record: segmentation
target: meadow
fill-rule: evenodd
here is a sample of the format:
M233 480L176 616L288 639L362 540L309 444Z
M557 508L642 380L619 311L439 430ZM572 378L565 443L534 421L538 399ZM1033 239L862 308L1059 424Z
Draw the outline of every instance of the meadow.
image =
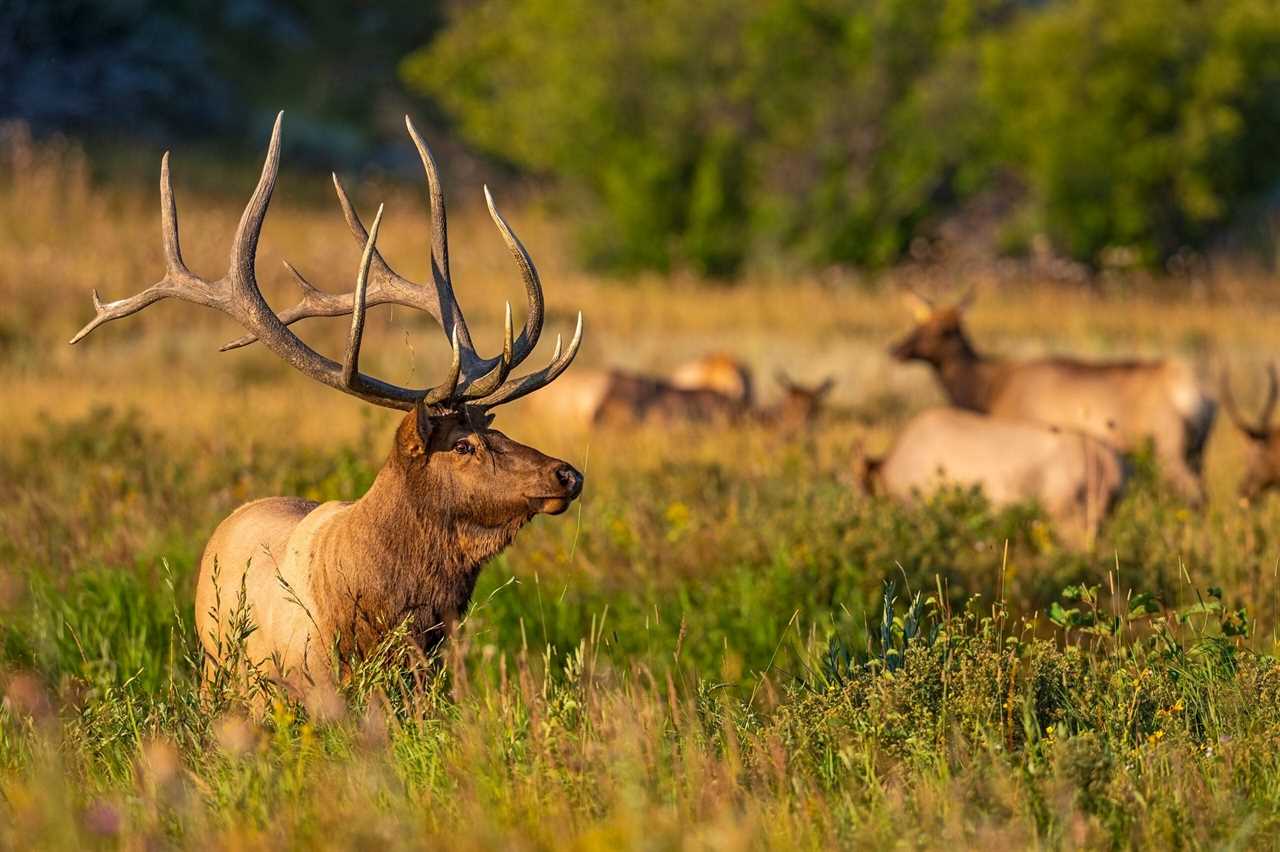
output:
M763 429L579 431L511 405L496 426L585 470L587 492L566 516L538 519L483 573L469 617L435 663L395 654L354 671L340 692L297 705L281 697L257 720L234 681L199 690L192 604L195 565L210 530L242 501L275 493L350 500L365 490L389 448L396 417L319 387L258 349L217 353L239 330L213 312L173 302L103 328L74 349L65 342L91 316L90 289L114 299L154 282L162 268L153 151L123 157L106 181L74 144L34 144L10 130L0 165L0 715L0 848L644 848L1241 847L1273 846L1280 820L1280 662L1280 499L1236 500L1244 443L1221 417L1207 453L1208 506L1193 510L1163 491L1148 458L1091 552L1063 548L1034 505L993 512L976 493L953 492L909 508L858 493L852 473L856 452L879 452L909 414L942 398L925 369L891 364L885 348L911 321L891 280L760 271L731 286L682 276L605 281L577 269L554 215L529 196L503 205L542 270L552 334L583 309L588 333L578 364L661 371L712 348L736 352L765 380L779 367L804 380L838 379L832 410L811 434L782 438ZM944 293L979 286L972 331L983 348L1011 353L1070 352L1088 356L1181 355L1211 379L1228 364L1248 405L1261 398L1261 366L1277 354L1280 294L1265 276L1215 271L1190 280L1106 279L1090 289L977 272L924 280ZM258 272L274 305L291 300L285 256L328 289L350 288L358 254L319 175L286 173L265 228ZM451 196L454 278L477 340L497 346L503 299L520 305L518 278L471 185ZM177 152L173 166L187 259L194 270L218 274L251 177ZM366 361L379 374L420 382L445 368L444 338L425 318L378 308L370 319ZM347 181L362 212L388 202L381 248L392 265L421 281L427 266L422 192L371 176ZM322 352L340 352L344 323L314 320L300 329Z

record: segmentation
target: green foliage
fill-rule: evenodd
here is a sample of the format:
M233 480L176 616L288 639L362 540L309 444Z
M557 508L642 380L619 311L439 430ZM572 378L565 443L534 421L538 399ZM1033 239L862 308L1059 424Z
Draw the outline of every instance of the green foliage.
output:
M1016 25L989 42L984 64L985 85L1000 120L1001 159L1017 169L1032 188L1036 215L1042 227L1073 256L1094 261L1110 246L1130 250L1138 262L1158 262L1187 245L1200 245L1248 199L1271 191L1280 171L1274 152L1280 131L1280 6L1273 0L1143 0L1118 4L1097 0L1050 4L1045 10L1024 14Z
M686 266L704 274L729 275L754 256L778 254L812 264L888 265L899 258L914 236L985 186L993 173L1012 174L1028 188L1026 206L1012 221L1048 234L1063 250L1082 260L1156 263L1187 246L1203 246L1247 202L1268 194L1280 172L1273 155L1280 134L1280 6L1273 0L1018 3L1013 0L763 0L692 3L491 1L465 5L436 41L404 61L403 74L410 87L434 97L452 113L467 139L522 166L558 177L574 191L587 260L622 269Z
M662 460L627 459L603 476L594 467L580 516L537 520L483 573L472 610L439 661L422 661L394 634L333 693L295 703L264 682L219 668L206 688L197 688L201 652L191 624L194 562L211 528L246 496L240 489L346 499L368 486L382 448L371 438L320 452L279 443L196 452L151 430L138 416L102 409L78 420L47 422L38 437L0 449L0 554L21 573L17 597L0 596L0 847L38 836L44 849L108 845L456 845L461 824L471 845L557 848L571 842L674 847L689 836L747 822L759 846L957 845L990 831L1023 845L1147 846L1266 838L1278 828L1280 762L1271 746L1280 727L1280 669L1268 655L1277 602L1253 564L1274 565L1274 539L1256 532L1280 524L1280 500L1236 516L1194 518L1162 495L1148 457L1094 555L1062 551L1033 506L994 512L978 492L955 490L911 506L857 496L804 444L748 461L751 432L716 435L714 453L691 436L667 443ZM271 699L257 720L247 706L263 690Z
M619 269L685 267L710 275L733 274L752 250L782 247L813 263L851 262L880 265L896 259L918 222L936 209L938 200L974 183L969 153L983 122L971 87L974 36L1005 2L994 0L850 3L845 0L767 0L689 4L524 0L469 4L435 43L407 59L402 70L410 85L447 105L470 140L525 167L562 177L581 193L587 259Z

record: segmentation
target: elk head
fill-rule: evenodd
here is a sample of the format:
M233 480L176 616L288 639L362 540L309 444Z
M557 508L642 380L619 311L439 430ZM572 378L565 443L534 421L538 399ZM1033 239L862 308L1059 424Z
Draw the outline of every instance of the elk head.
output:
M249 334L223 346L224 351L260 341L271 352L316 381L376 405L408 411L400 426L387 470L394 469L411 493L432 494L431 505L456 519L491 528L524 521L536 513L560 514L582 492L583 476L565 462L548 457L490 428L493 408L546 386L571 365L582 339L582 314L567 350L558 339L550 363L542 369L516 378L509 374L530 355L541 335L545 307L539 276L525 248L497 210L486 186L485 195L489 213L521 272L528 303L526 322L518 337L513 332L511 305L507 303L502 350L486 359L476 351L450 278L445 203L434 159L408 117L405 124L424 167L431 208L431 287L405 280L387 265L375 246L383 212L381 206L367 232L336 175L332 178L344 219L363 251L353 292L338 295L319 290L286 262L302 291L301 301L277 316L263 298L255 274L256 247L278 174L282 113L277 116L262 173L233 238L229 269L216 282L192 274L182 258L167 152L162 161L160 186L166 275L155 285L131 297L105 304L94 291L95 316L70 342L75 344L103 323L129 316L168 296L218 309L242 325ZM420 389L398 386L361 372L359 360L367 307L381 304L397 304L425 311L438 322L452 345L452 360L440 384ZM310 348L287 327L303 318L352 316L343 362L333 361Z
M435 414L421 406L401 422L392 457L413 493L430 495L434 505L447 505L459 520L476 528L494 529L525 520L537 514L561 514L582 491L583 475L570 465L517 442L491 427L492 415L470 411Z
M912 290L907 290L906 297L913 313L916 325L908 334L890 347L890 355L898 361L922 360L936 367L954 359L972 356L974 351L963 326L963 315L971 303L973 295L972 290L953 305L939 307L931 300Z
M1268 387L1264 403L1256 421L1250 424L1242 415L1232 392L1228 372L1224 370L1222 380L1222 401L1227 414L1248 441L1245 476L1238 493L1242 499L1251 500L1268 489L1280 487L1280 431L1271 424L1280 393L1275 365L1271 364L1267 368Z
M784 428L803 429L812 426L817 420L821 413L827 397L834 387L835 382L834 378L829 377L813 387L794 382L784 371L778 370L774 378L783 390L783 396L776 404L773 411L775 421Z

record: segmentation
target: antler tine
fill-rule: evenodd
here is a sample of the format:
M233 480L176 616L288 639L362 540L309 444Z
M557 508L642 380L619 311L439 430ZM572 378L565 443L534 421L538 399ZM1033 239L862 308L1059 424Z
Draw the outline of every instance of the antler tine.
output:
M389 267L379 252L375 250L371 262L367 306L371 307L384 304L398 304L426 312L443 326L442 313L436 294L432 289L422 287L401 276ZM279 314L280 321L287 326L305 318L342 316L354 311L354 293L330 294L315 288L286 260L287 267L303 289L303 297L298 303ZM367 243L368 233L350 201L336 173L331 177L342 214L353 236L362 247ZM250 333L220 347L222 352L248 345L256 341L256 337Z
M561 354L562 338L558 335L550 363L541 370L506 382L491 395L478 404L486 409L515 400L546 386L556 379L573 361L579 351L583 332L583 316L579 311L575 331L567 349Z
M434 289L417 285L392 270L376 249L372 255L366 305L400 304L427 312L437 320L449 338L457 328L462 358L464 398L476 400L495 390L534 349L540 337L544 321L544 300L539 276L523 244L497 210L487 186L484 191L489 212L517 263L525 286L528 311L523 330L499 356L485 359L476 352L465 318L452 287L449 265L446 210L442 185L432 153L407 115L406 128L423 164L431 204L431 249ZM289 267L303 288L303 298L278 316L285 326L304 318L343 315L355 310L355 294L332 295L313 288L299 272ZM352 234L364 246L369 236L336 174L333 179L340 208ZM222 346L223 351L250 344L256 339L251 333Z
M261 175L241 218L232 241L227 273L214 283L190 273L181 257L176 208L166 153L161 170L162 232L167 273L159 282L135 296L106 304L94 293L96 316L71 342L78 341L104 322L128 316L168 296L220 310L244 326L272 352L310 378L384 407L410 409L427 393L393 385L355 372L317 353L286 328L261 295L255 272L256 250L278 174L282 112L276 118ZM363 304L353 336L357 351L363 321ZM367 298L367 268L363 268L364 287ZM304 298L313 290L304 282ZM367 267L369 256L361 267Z
M431 257L433 278L441 310L440 320L446 335L451 335L454 326L461 326L459 336L463 347L474 355L474 349L462 311L453 291L450 272L447 231L447 213L442 184L432 153L416 129L410 117L405 115L406 129L417 151L425 173L430 204L431 222Z
M1274 363L1269 363L1267 368L1268 384L1268 389L1265 401L1263 405L1259 420L1259 427L1262 432L1269 432L1277 403L1280 399L1280 380L1277 376L1277 371Z
M1249 424L1240 411L1233 392L1228 368L1224 367L1222 372L1221 385L1222 403L1229 417L1241 432L1252 438L1259 439L1265 436L1267 431L1266 426L1268 420L1263 420L1260 427ZM1274 405L1269 398L1267 407Z
M357 276L351 326L346 355L344 360L343 381L346 386L354 390L358 388L359 369L358 364L364 326L368 285L368 276L371 260L384 211L384 205L379 205L362 256Z
M182 259L178 231L176 203L172 191L169 163L169 151L162 156L160 181L162 233L166 272L160 281L138 294L111 302L103 302L97 289L92 290L95 317L70 339L69 344L76 344L102 324L129 316L165 298L174 297L206 306L225 310L225 298L207 282L191 273Z
M525 286L528 305L528 313L525 324L520 336L515 342L513 366L520 365L531 353L540 338L544 320L544 299L539 275L525 247L497 209L487 184L483 189L487 207L491 217L501 234L519 269Z
M439 385L429 391L423 399L424 403L430 405L442 405L454 401L457 388L461 374L461 351L456 325L451 339L452 359L450 370L445 380Z
M514 365L512 358L513 354L513 328L511 307L509 301L506 305L504 328L504 340L503 351L496 367L487 374L470 383L460 397L466 400L476 400L484 398L495 391L506 379Z

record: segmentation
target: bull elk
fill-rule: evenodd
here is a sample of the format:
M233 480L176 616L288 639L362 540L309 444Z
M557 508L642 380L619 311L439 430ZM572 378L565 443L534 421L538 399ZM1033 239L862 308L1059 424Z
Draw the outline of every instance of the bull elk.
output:
M335 174L336 195L348 226L363 249L353 292L337 295L320 291L295 272L304 292L301 302L277 316L263 298L255 273L256 247L278 175L282 114L276 119L261 176L235 231L227 274L215 281L196 276L183 262L167 152L162 160L160 185L165 274L158 283L132 297L104 304L94 292L95 317L70 341L76 343L103 323L127 317L168 296L221 310L250 332L224 349L257 341L306 376L369 403L405 411L387 459L367 493L353 502L317 502L289 497L266 498L243 505L218 525L203 551L196 591L196 625L207 654L206 675L226 654L239 589L255 627L245 641L243 660L295 691L318 678L334 679L345 661L368 651L401 625L424 652L437 645L467 607L481 566L511 542L520 528L537 514L562 514L582 491L584 477L568 463L549 457L490 428L495 407L534 392L555 380L573 362L582 338L582 315L567 350L558 341L548 366L517 378L510 373L531 354L542 332L544 309L541 285L532 260L485 190L489 211L522 276L528 303L528 316L519 337L514 336L509 303L501 353L487 359L477 354L450 279L445 204L433 156L407 117L405 122L425 171L431 211L432 287L413 283L388 268L376 247L382 208L367 232ZM427 312L440 324L452 346L452 360L440 384L422 389L394 385L361 371L360 354L367 307L391 302ZM301 318L352 315L344 360L338 363L314 351L287 327Z
M889 351L898 361L921 360L932 366L953 406L1004 418L1033 420L1087 433L1128 452L1150 439L1165 476L1184 498L1197 503L1204 499L1200 476L1203 450L1215 416L1216 405L1203 391L1190 368L1182 362L1164 360L1097 363L1057 357L1022 361L981 355L972 345L962 322L968 300L942 308L911 292L918 324Z
M1267 490L1280 487L1280 430L1273 425L1273 417L1280 394L1275 365L1269 365L1267 371L1268 382L1266 396L1256 421L1250 422L1241 414L1232 391L1228 374L1224 371L1222 381L1222 403L1229 417L1248 441L1245 475L1239 489L1239 496L1245 500L1252 500Z
M980 488L994 507L1035 500L1051 517L1066 540L1076 544L1087 544L1123 487L1127 475L1119 454L1105 443L1086 434L1030 421L996 418L954 408L938 408L921 412L907 423L884 458L860 460L861 470L857 472L866 490L908 501L918 494L926 495L949 483Z

